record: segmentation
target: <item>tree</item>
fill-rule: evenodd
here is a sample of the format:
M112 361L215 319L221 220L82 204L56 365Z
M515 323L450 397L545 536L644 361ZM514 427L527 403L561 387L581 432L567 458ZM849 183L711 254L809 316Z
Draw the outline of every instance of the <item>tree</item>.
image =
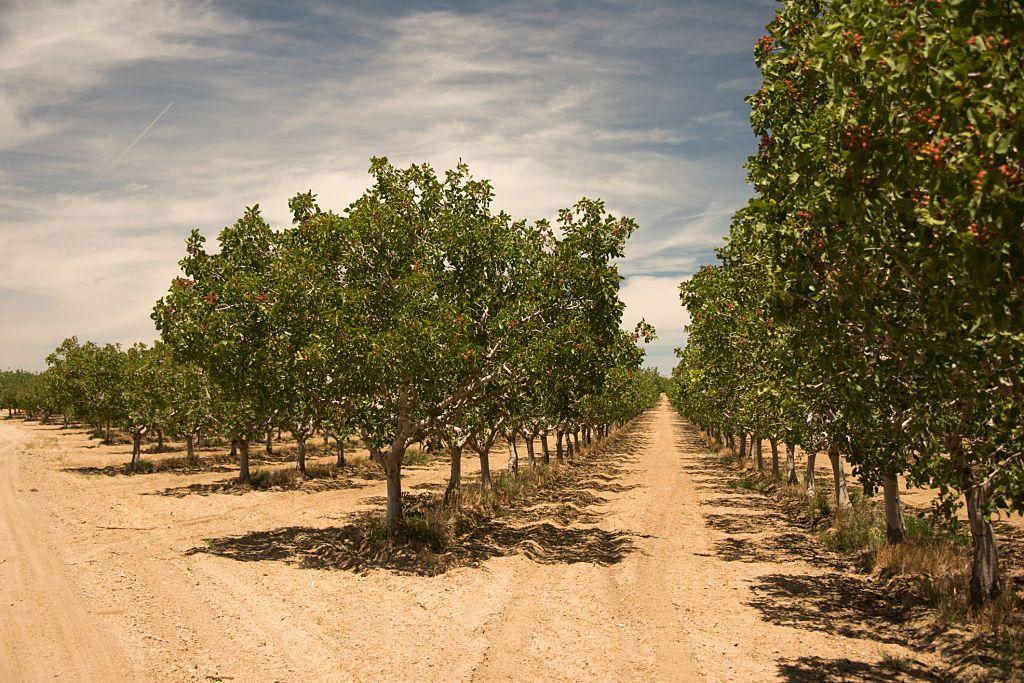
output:
M194 362L204 370L223 398L220 423L227 435L239 444L240 481L249 482L249 442L266 434L275 408L276 383L280 378L275 374L271 338L273 328L268 319L267 277L272 265L275 240L269 225L261 217L258 205L246 210L242 218L219 233L220 253L210 255L204 247L205 239L198 231L193 231L186 243L186 256L180 263L184 276L174 279L167 294L156 303L152 316L164 341L182 362Z

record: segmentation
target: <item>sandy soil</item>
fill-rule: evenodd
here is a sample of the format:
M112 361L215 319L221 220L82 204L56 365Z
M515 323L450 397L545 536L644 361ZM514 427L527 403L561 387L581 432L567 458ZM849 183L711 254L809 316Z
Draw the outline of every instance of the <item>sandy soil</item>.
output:
M664 401L607 445L572 523L564 525L555 516L517 527L519 549L432 577L376 569L365 573L310 567L310 541L343 524L352 511L380 506L384 482L357 480L356 485L313 492L275 491L230 495L183 487L224 480L231 472L126 476L85 475L65 469L125 462L127 446L98 447L82 433L17 421L0 421L0 680L283 680L689 680L731 681L870 677L884 653L912 659L911 670L923 673L937 662L913 648L894 613L866 582L826 562L801 531L790 527L763 497L731 490L703 446ZM445 481L446 462L407 471L405 489Z

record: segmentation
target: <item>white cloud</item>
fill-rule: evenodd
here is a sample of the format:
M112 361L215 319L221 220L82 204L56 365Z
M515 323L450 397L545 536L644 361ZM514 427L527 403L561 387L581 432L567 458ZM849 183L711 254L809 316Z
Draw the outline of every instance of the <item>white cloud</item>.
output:
M18 146L60 128L56 122L33 114L37 108L66 102L108 77L115 68L149 59L201 59L216 55L219 51L196 41L244 29L244 23L227 21L206 3L165 0L77 0L73 2L21 2L8 5L0 16L0 112L0 147Z
M747 198L741 165L751 143L739 126L722 125L742 106L735 91L752 69L735 69L772 11L771 4L706 2L650 4L610 3L572 10L513 1L485 11L383 11L336 5L268 6L261 17L243 15L241 9L184 0L81 0L64 3L19 3L0 13L0 273L0 365L38 367L49 346L70 333L103 341L133 341L153 335L147 313L175 270L187 231L199 226L209 237L255 202L276 226L288 223L287 197L311 188L325 207L342 209L366 187L369 156L386 155L399 165L426 161L443 170L464 159L477 176L493 180L497 206L525 218L548 217L585 195L604 197L610 210L635 217L640 225L621 264L630 321L645 315L659 327L658 364L665 369L683 328L674 286L720 243L731 211ZM95 178L172 98L176 105L92 192Z

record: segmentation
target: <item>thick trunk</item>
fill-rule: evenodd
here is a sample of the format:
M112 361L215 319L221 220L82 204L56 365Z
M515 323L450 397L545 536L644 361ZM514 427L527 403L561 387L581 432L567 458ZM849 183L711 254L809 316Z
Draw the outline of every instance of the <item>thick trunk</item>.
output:
M233 439L231 441L231 446L230 450L229 457L234 458L238 456L237 440Z
M508 471L513 474L518 474L518 453L516 445L516 437L514 432L511 432L508 437L508 450L509 454L508 467Z
M770 438L770 445L772 456L772 477L776 480L780 479L781 476L780 471L780 462L778 446L778 441L774 438Z
M746 458L747 454L747 436L746 432L740 432L740 437L739 460L742 461Z
M720 450L724 447L724 445L721 431L715 428L714 432L714 436L716 448Z
M248 483L250 480L249 457L249 442L246 437L237 441L240 466L239 482Z
M545 465L550 463L550 454L548 440L548 434L547 430L542 430L540 434L540 440L542 456L542 461Z
M187 461L191 463L195 461L195 450L194 437L191 433L185 436L186 450L186 457Z
M535 437L535 434L525 434L524 439L526 446L528 458L528 462L531 469L536 466L536 461L535 450L533 441Z
M970 583L970 601L973 609L977 609L999 596L1001 592L997 549L991 525L985 514L985 509L989 492L982 486L972 486L964 492L969 523L974 549L972 563L972 571Z
M65 413L63 416L63 421L62 428L67 429L69 425L69 419L67 414Z
M162 429L158 429L157 434L158 438L157 449L156 449L158 453L162 453L164 450L164 435Z
M282 440L282 431L280 427L278 427L276 433L276 441L281 442Z
M834 445L830 445L828 452L828 456L832 467L834 484L835 506L837 512L850 507L850 501L845 473L843 469L842 459L838 448Z
M444 505L457 504L458 499L461 487L461 461L462 447L457 445L451 445L449 451L451 460L450 475L449 481L443 499Z
M491 486L489 459L490 444L488 443L478 451L480 461L481 477L481 487L483 491L489 490Z
M727 436L726 440L732 456L737 458L737 453L734 434L729 433Z
M384 467L387 479L387 500L386 525L390 534L394 536L397 532L402 519L401 480L401 464L405 451L393 451L384 457Z
M883 475L882 487L883 491L883 498L886 520L886 534L888 542L893 544L902 542L907 534L902 513L898 489L898 481L894 475Z
M574 453L578 454L581 452L579 436L579 432L573 431L572 435L574 446Z
M108 444L112 443L112 432L110 423L108 422L105 427L104 442Z
M795 453L795 444L789 441L786 445L786 456L787 478L787 483L790 485L798 485L798 477L796 472Z
M135 472L141 459L141 449L142 433L133 433L132 438L133 445L132 448L132 453L130 467L130 471Z
M306 440L304 436L300 435L295 437L296 441L296 452L297 470L304 476L306 472Z
M273 455L273 432L269 429L266 434L265 443L265 451L267 455Z
M807 455L806 472L805 476L806 492L809 497L813 497L816 493L815 470L815 463L817 451L813 450L808 450Z
M562 461L564 456L563 451L563 437L564 435L562 430L558 429L556 432L556 458L558 461Z
M762 439L760 436L752 437L753 441L752 450L755 456L756 465L759 473L764 474L764 465L762 449Z
M346 463L345 459L344 442L343 438L336 437L337 458L336 463L336 467L344 467Z

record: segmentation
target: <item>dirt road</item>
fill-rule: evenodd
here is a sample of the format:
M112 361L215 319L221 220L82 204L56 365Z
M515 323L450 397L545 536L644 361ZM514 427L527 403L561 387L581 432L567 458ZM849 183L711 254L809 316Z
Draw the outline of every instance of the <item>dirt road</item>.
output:
M498 680L793 680L867 676L885 653L918 660L921 671L930 664L901 636L900 621L865 583L834 568L762 498L729 490L701 444L663 401L594 458L593 474L564 508L574 510L567 525L550 507L538 506L533 520L512 522L502 533L517 540L481 562L430 578L375 569L365 574L315 566L310 553L354 510L378 505L385 488L376 480L319 492L255 492L244 495L204 494L200 485L230 476L222 471L197 475L85 476L66 469L124 461L126 447L96 447L82 434L12 421L0 422L0 679L123 680ZM444 481L446 463L410 471L406 489Z

